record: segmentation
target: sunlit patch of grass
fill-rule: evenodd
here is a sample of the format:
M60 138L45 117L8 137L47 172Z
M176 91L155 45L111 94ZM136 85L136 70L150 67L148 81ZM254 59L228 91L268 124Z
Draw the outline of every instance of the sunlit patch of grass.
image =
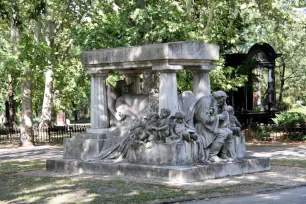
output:
M300 112L306 114L306 106L299 106L292 108L289 110L287 111L290 112Z
M2 161L0 164L0 173L10 174L15 173L24 172L26 171L41 170L45 168L46 164L45 160L29 160L27 161L13 161L15 162L7 161Z
M292 159L271 159L271 164L273 165L290 166L295 167L306 168L306 160Z
M142 203L151 202L155 200L160 200L177 198L191 196L204 196L216 193L218 194L237 193L245 191L266 188L270 188L271 185L254 181L252 184L238 184L201 189L197 190L193 189L185 189L163 185L141 183L134 181L112 180L103 180L103 178L65 177L40 177L34 174L15 174L24 171L37 170L41 170L45 168L45 163L42 159L30 162L29 161L21 162L17 161L3 162L0 163L0 203L61 203L65 202L74 203L82 203L86 202L93 203Z

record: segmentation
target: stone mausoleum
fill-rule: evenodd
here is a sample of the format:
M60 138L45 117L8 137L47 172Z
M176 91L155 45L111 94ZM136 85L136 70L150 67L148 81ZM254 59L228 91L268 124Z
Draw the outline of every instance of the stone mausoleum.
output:
M174 182L183 183L221 177L270 170L270 160L266 158L247 158L245 151L245 138L241 129L241 125L235 116L233 108L226 104L227 95L222 91L211 92L209 72L214 69L213 62L219 59L219 46L207 44L196 41L178 42L88 51L82 54L82 62L91 78L91 127L85 133L64 140L64 159L51 159L47 161L47 170L70 173L87 174L108 174L122 176L149 177ZM155 70L159 72L160 80L159 90L147 95L140 93L140 75L146 70ZM178 95L176 72L182 69L190 69L194 74L193 91L187 91ZM106 84L106 79L109 73L115 70L125 75L125 81L119 81L115 87Z

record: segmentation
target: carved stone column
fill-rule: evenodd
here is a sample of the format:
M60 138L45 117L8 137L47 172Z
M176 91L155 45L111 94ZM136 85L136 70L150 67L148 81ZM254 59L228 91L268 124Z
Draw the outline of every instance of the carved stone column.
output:
M194 73L193 86L193 92L197 99L210 94L211 93L210 82L210 77L209 72L214 69L215 69L215 66L211 65L201 65L203 66L190 67L186 67L189 69Z
M106 83L107 73L94 73L96 74L91 74L91 128L94 129L101 129L108 128L109 126L109 116L108 111L107 100Z
M160 73L159 97L159 113L162 108L166 108L171 110L171 115L174 115L178 110L178 101L177 86L177 82L176 71L183 68L181 67L183 66L178 65L159 64L155 65L154 65L152 69L154 70L158 70Z

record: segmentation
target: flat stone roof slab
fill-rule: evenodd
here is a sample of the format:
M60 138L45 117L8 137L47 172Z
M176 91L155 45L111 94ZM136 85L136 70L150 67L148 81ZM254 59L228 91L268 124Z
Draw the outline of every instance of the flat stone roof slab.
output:
M90 68L98 68L104 70L139 68L144 69L150 67L155 63L163 63L171 65L184 65L188 66L197 65L204 65L219 59L219 46L217 45L208 44L197 41L188 41L184 42L175 42L129 47L123 47L106 49L83 52L81 56L83 64L88 67L90 72Z

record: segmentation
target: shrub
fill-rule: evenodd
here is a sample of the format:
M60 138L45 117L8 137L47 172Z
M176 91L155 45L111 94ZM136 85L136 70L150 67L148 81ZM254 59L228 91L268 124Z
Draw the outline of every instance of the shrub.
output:
M281 111L286 111L290 109L292 107L291 104L283 101L278 104L278 109Z
M306 115L302 113L296 112L281 112L280 114L276 114L276 118L273 118L274 123L278 125L294 125L298 123L300 124L304 124L306 119Z

